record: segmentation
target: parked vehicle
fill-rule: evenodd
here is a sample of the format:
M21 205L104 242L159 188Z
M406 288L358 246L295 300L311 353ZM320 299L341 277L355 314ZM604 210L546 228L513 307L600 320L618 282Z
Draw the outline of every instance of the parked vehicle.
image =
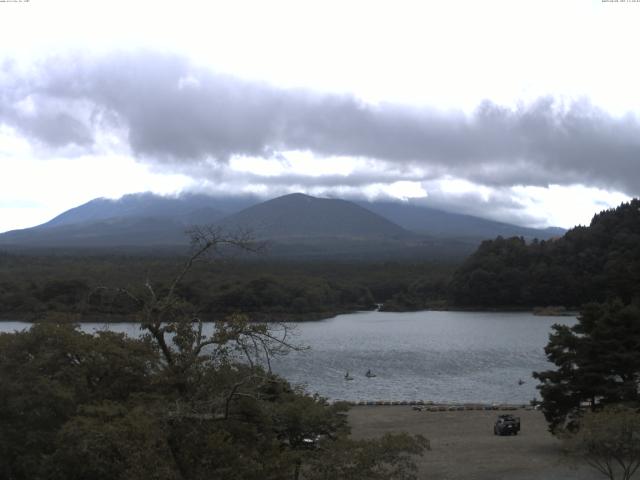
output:
M520 418L509 414L505 415L499 415L494 425L494 435L517 435L520 430Z

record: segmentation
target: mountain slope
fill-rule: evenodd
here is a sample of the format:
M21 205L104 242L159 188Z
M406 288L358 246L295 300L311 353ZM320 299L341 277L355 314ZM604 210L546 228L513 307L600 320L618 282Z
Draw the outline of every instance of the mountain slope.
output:
M413 205L409 203L389 202L358 202L358 204L386 218L407 230L441 238L464 238L485 239L500 236L506 237L521 236L527 239L547 239L565 234L565 230L560 228L534 229L490 220L473 216L442 211L422 206Z
M63 213L47 223L33 228L13 231L0 235L0 244L45 247L93 247L183 245L189 241L184 231L193 224L216 224L227 231L250 230L257 238L302 243L302 252L307 251L311 242L323 252L327 249L327 239L356 240L360 242L374 240L395 241L399 239L413 238L415 235L370 211L344 200L314 198L303 194L294 194L276 198L250 207L221 219L225 216L217 207L233 208L250 202L249 196L223 201L215 197L189 196L182 198L166 198L148 194L127 196L118 201L98 199Z
M348 201L336 199L319 198L297 193L276 198L245 209L222 220L219 225L228 230L238 229L250 229L256 237L271 239L296 238L339 237L348 238L383 238L396 239L413 237L414 235L388 220L368 210Z
M188 243L188 237L185 231L189 228L186 224L166 218L140 217L118 217L102 220L48 227L37 227L29 229L11 231L0 235L0 245L14 245L24 247L102 247L177 245Z
M4 248L56 248L95 247L103 249L114 247L185 246L189 240L184 231L196 224L215 224L228 230L250 230L257 238L271 240L271 254L305 258L309 256L340 255L346 258L365 257L390 258L396 256L410 258L415 255L458 257L471 253L484 238L517 236L546 238L556 233L524 228L470 216L450 213L404 203L366 202L356 203L343 200L317 198L301 194L287 195L259 203L257 197L249 196L214 197L189 194L178 197L164 197L148 193L127 195L118 200L96 199L62 213L50 221L36 227L0 234L0 245Z
M176 197L166 197L149 193L126 195L119 199L98 198L64 212L38 227L52 227L98 221L115 218L169 218L175 221L191 224L203 221L210 222L220 219L224 216L247 207L259 201L254 197L213 197L205 195L187 194Z
M194 225L212 224L230 214L256 202L257 198L252 196L236 197L214 197L203 195L188 194L177 197L165 197L149 193L126 195L117 200L98 198L64 212L48 222L31 228L11 231L0 234L0 245L8 245L24 247L95 247L181 245L188 243L188 235L184 232Z

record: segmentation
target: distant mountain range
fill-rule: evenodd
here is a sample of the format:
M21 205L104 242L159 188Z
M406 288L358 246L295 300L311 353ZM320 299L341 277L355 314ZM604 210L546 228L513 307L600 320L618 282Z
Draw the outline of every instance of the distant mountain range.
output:
M562 236L567 230L557 227L551 227L544 229L534 229L463 214L453 213L408 203L392 202L358 202L358 204L394 222L407 230L436 237L449 238L461 238L488 239L500 236L506 237L521 236L527 239L545 239Z
M117 200L102 198L98 198L66 211L49 221L35 228L45 228L56 227L64 225L83 224L118 218L146 218L169 219L185 225L190 225L202 223L210 223L231 214L260 202L259 197L249 196L213 197L205 195L191 194L185 194L178 197L166 197L148 193L126 195ZM28 231L33 229L24 229Z
M555 228L539 230L404 203L382 202L354 202L338 199L318 198L302 194L291 194L265 201L251 196L215 197L191 194L178 197L164 197L149 193L127 195L118 200L99 198L64 212L48 222L35 227L0 234L0 247L5 248L111 248L178 247L188 244L187 228L197 224L217 225L227 231L250 230L256 239L270 241L272 254L297 257L333 255L356 256L438 255L457 256L470 254L482 239L517 236L544 239L564 234L564 230Z

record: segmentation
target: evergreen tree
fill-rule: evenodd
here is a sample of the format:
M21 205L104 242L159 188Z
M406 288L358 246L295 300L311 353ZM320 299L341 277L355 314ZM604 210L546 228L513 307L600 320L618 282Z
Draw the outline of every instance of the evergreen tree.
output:
M603 304L588 304L582 310L577 323L573 326L555 325L545 350L548 359L556 365L557 369L541 372L534 372L533 376L542 382L539 389L543 398L542 408L552 431L575 426L579 418L583 402L588 402L592 411L608 404L638 404L640 400L639 390L640 380L640 308L636 305L625 305L618 300Z
M450 299L456 306L501 307L507 306L526 307L557 305L576 308L587 302L599 302L618 297L628 304L640 293L640 199L635 199L614 209L604 211L594 216L589 227L579 226L567 232L562 238L546 241L534 241L528 244L521 238L505 239L501 237L482 243L475 253L468 258L455 273L450 284Z

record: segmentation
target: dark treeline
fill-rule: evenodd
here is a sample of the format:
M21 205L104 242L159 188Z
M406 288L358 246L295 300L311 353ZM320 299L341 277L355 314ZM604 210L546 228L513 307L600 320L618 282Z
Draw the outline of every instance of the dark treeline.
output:
M568 231L563 238L547 241L534 241L528 244L521 238L497 239L483 242L476 252L457 270L450 285L450 298L453 303L460 306L499 307L511 306L522 307L561 305L568 307L577 307L587 302L618 298L627 304L640 294L640 200L635 200L595 215L589 227L580 226Z
M409 264L405 262L358 263L334 262L290 262L261 259L250 261L237 259L196 265L180 288L180 296L199 308L202 316L214 318L236 312L243 312L258 320L314 319L341 312L374 309L377 303L383 303L388 310L418 309L442 304L447 295L446 288L456 265L428 263ZM4 318L35 320L48 317L55 319L61 314L75 314L77 320L107 317L129 319L136 309L130 299L117 290L149 280L158 291L165 289L184 261L184 257L171 256L79 255L41 256L0 253L0 316Z

